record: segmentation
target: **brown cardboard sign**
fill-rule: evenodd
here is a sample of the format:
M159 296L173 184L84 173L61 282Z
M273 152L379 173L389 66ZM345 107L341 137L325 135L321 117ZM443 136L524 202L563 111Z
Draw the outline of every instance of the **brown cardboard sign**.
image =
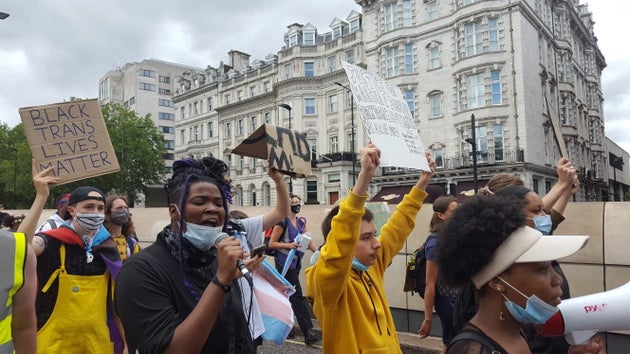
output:
M95 176L116 172L120 169L102 114L100 107L96 99L90 99L39 106L19 108L19 111L27 140L29 144L38 172L49 167L54 167L53 174L61 179L59 185Z
M272 167L276 168L285 174L295 177L302 178L312 174L311 167L311 152L306 138L306 134L280 127L273 126L268 124L264 124L252 134L244 140L231 152L235 154L269 160Z

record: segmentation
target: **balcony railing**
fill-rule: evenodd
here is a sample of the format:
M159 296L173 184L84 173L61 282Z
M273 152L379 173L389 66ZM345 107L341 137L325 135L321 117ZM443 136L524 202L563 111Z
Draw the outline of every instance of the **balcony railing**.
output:
M508 151L504 150L499 152L477 152L477 165L492 165L511 164L524 162L524 158L523 151ZM472 167L473 163L473 159L472 152L465 152L467 153L458 154L446 157L443 158L442 168L449 169L465 168Z

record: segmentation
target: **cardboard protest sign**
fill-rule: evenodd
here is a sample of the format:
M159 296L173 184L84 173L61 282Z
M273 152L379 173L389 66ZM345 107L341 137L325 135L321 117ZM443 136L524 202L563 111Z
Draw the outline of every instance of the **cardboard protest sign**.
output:
M19 111L27 140L36 164L37 172L50 167L54 167L53 174L61 179L59 185L91 177L115 172L120 170L119 165L108 134L98 101L91 99L31 107L20 108Z
M381 166L416 168L426 171L430 171L417 128L407 104L402 95L400 88L357 66L341 61L349 81L352 93L367 133L371 141L381 149Z
M273 126L268 124L264 124L252 134L244 140L231 152L235 154L269 160L272 167L276 168L285 174L295 177L302 178L312 174L311 167L311 152L306 138L306 134L280 127Z

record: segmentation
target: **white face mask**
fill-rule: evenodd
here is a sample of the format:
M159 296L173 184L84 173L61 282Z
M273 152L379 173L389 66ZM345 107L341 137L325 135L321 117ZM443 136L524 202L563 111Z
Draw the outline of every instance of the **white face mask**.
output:
M185 222L186 230L182 235L185 238L195 247L200 250L206 251L213 247L217 238L219 234L223 233L223 226L212 227Z

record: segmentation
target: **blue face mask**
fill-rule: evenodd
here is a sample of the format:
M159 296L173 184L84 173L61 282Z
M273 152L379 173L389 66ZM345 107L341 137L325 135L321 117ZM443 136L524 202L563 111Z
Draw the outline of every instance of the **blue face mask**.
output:
M535 225L535 229L539 231L544 235L550 235L551 233L552 227L552 223L551 216L549 215L545 215L541 216L536 216L532 218L533 221Z
M181 235L186 239L195 247L200 250L205 251L209 250L215 243L215 241L220 233L222 233L223 226L212 227L190 223L186 221L186 231Z
M497 277L503 282L522 296L527 298L526 308L524 308L510 300L502 293L502 295L506 301L504 303L507 309L514 318L519 322L525 324L545 324L558 310L558 308L548 304L535 295L528 297L500 277Z
M353 257L352 263L352 267L357 270L360 271L366 271L370 268L367 266L366 266Z

